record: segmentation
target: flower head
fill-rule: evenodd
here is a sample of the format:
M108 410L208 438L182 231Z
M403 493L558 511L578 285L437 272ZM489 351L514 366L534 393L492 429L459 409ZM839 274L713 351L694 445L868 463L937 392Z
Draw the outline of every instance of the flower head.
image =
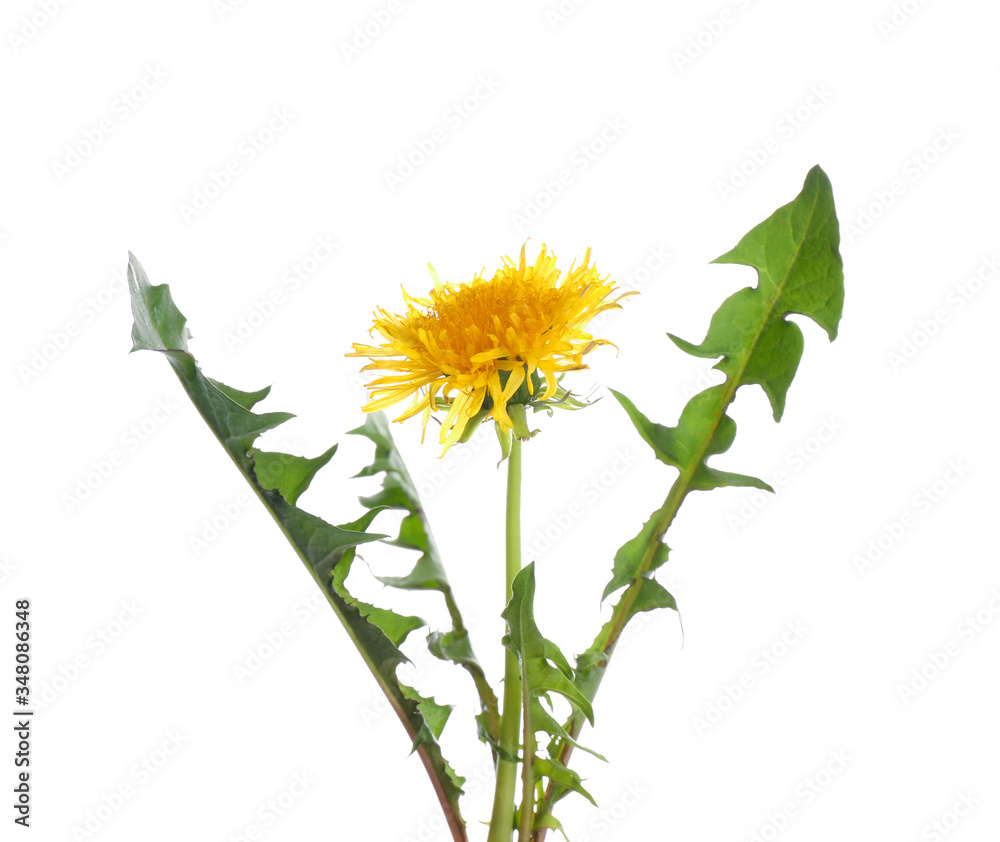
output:
M523 246L518 264L506 256L502 266L490 279L480 275L464 284L443 284L431 268L435 287L426 298L415 298L402 291L407 308L405 315L394 315L381 308L376 311L371 333L378 332L385 341L379 347L355 343L349 356L369 357L373 362L361 369L387 372L368 384L372 399L362 408L368 413L380 410L413 396L398 422L422 412L425 431L433 410L447 409L439 437L445 451L461 437L472 419L493 417L502 431L511 430L512 422L507 410L509 403L541 404L565 395L558 382L562 372L586 368L581 357L598 346L613 343L592 337L586 330L587 323L600 312L620 308L620 300L631 293L610 297L617 289L590 264L590 248L585 253L582 264L563 275L555 268L556 257L543 246L533 265L527 265Z

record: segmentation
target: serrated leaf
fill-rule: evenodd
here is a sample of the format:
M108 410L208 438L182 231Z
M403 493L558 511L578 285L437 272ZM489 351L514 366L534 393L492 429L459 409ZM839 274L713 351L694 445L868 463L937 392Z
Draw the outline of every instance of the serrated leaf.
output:
M407 512L396 538L385 543L417 551L419 555L411 571L403 576L376 576L378 580L388 586L406 590L436 590L443 595L453 626L447 633L433 632L427 637L430 650L435 657L452 662L466 670L474 682L493 744L499 741L499 703L476 657L418 494L416 487L394 442L387 422L382 412L367 415L364 424L350 433L366 437L375 444L375 453L372 463L360 471L358 476L382 476L382 488L377 494L360 498L361 504L370 509L385 507Z
M662 508L649 517L637 536L624 544L617 552L614 559L612 578L602 594L602 602L618 589L631 583L641 575L640 570L651 572L663 565L668 559L669 548L655 536L656 527L662 512Z
M207 378L207 380L229 398L246 409L250 410L259 402L269 395L271 387L269 386L255 392L246 392L226 385L212 378Z
M819 167L811 169L798 196L744 236L736 247L713 262L745 264L758 270L758 287L744 289L726 299L712 319L705 340L697 346L671 336L680 348L698 356L721 358L715 367L726 375L726 380L691 397L674 428L651 422L625 395L613 392L639 433L662 462L677 469L680 474L663 506L655 512L638 536L620 549L604 598L622 586L631 585L638 589L642 578L662 562L661 540L687 493L727 486L753 487L774 491L761 479L713 468L707 458L727 452L736 437L736 425L726 411L741 386L759 383L770 400L775 420L781 420L787 392L802 354L802 331L786 317L793 312L810 317L826 330L831 341L836 335L844 301L842 261L839 254L839 229L829 180ZM626 599L625 623L631 615L636 593Z
M401 615L355 598L347 589L346 582L356 558L356 551L352 548L343 554L329 569L332 590L362 617L381 632L388 639L395 651L384 648L381 653L394 667L410 660L398 649L411 632L426 625L425 621L418 617Z
M641 582L640 592L631 609L633 614L663 608L671 609L680 613L674 596L655 579L644 577Z
M642 438L651 446L658 460L683 471L691 468L690 490L707 490L727 486L754 487L773 492L770 485L755 477L720 471L711 467L704 461L707 457L725 452L735 439L736 423L727 415L718 416L718 392L722 385L712 387L694 396L687 404L676 427L668 427L651 421L622 393L610 390L625 410ZM705 443L702 431L707 428L712 431L711 439Z
M520 570L513 580L511 598L502 615L508 626L508 634L503 638L504 645L521 659L524 682L530 695L536 697L544 693L555 692L567 699L574 708L580 710L592 724L593 712L590 702L579 690L573 682L574 674L566 658L553 642L542 636L535 622L533 610L535 588L534 561Z
M584 788L579 774L555 760L540 758L535 761L535 771L540 776L548 777L554 783L565 789L576 792L584 796L594 807L598 806L592 795Z
M432 654L440 660L447 660L459 664L478 664L468 635L456 635L454 631L444 632L431 632L427 637L428 648Z
M441 705L432 699L424 697L413 688L403 685L404 695L415 702L424 720L424 724L421 730L414 739L412 751L415 752L423 742L434 742L439 739L446 723L453 709L453 705Z
M767 395L776 422L782 416L790 384L798 368L803 346L801 329L786 316L796 313L810 318L825 330L831 342L836 336L844 304L843 267L839 251L839 231L831 185L825 173L818 166L810 170L799 195L745 235L736 246L713 262L749 265L757 270L757 287L743 289L726 299L713 317L703 342L695 344L670 335L677 347L698 357L721 358L715 366L727 379L691 397L674 428L652 422L624 395L614 392L638 432L660 461L680 471L663 504L643 526L638 535L619 550L603 599L622 587L627 587L590 648L577 659L577 684L588 699L594 699L622 629L637 612L662 607L677 609L673 596L649 576L667 558L663 540L688 492L728 486L742 486L773 490L760 479L713 468L705 460L728 450L736 435L736 424L725 412L741 386L758 383ZM573 738L580 733L584 717L575 712L564 728ZM560 797L560 787L550 787L539 807L542 814ZM572 753L572 744L564 740L558 756L563 761Z
M844 303L843 266L839 251L840 238L831 185L825 173L817 166L810 171L799 195L745 235L733 249L716 259L713 263L746 265L758 270L758 287L741 290L728 298L714 316L704 340L697 346L678 340L683 350L702 357L723 357L715 367L740 385L760 384L769 398L775 420L781 419L788 387L797 369L804 344L800 328L785 318L792 313L808 316L825 330L831 342L836 337Z
M555 830L562 834L566 842L571 842L562 825L550 812L535 818L535 825L538 827L543 827Z
M265 489L279 491L289 504L295 505L298 498L309 486L316 473L330 461L338 448L335 444L325 452L316 458L308 458L277 452L255 450L254 458L256 475Z
M570 743L576 748L584 751L607 763L607 758L596 751L579 743L566 731L564 726L556 720L550 711L542 702L540 697L534 697L531 702L531 721L538 731L543 731L553 738L550 747L550 753L553 745L557 745L559 740Z
M187 351L187 340L192 336L186 326L186 319L175 305L168 285L151 286L143 267L130 251L127 269L127 280L132 297L134 322L132 331L133 351L142 350L168 351L175 350ZM135 305L137 296L142 304L138 309Z
M397 647L413 629L425 624L417 618L407 618L354 600L343 585L358 546L387 536L366 532L378 509L369 512L355 522L338 527L295 506L285 495L296 499L322 465L295 463L289 471L279 471L268 488L258 475L254 443L258 436L295 416L287 413L254 413L251 408L266 396L269 389L247 392L227 386L205 376L186 347L190 332L166 285L152 286L137 259L131 253L127 273L134 319L132 350L153 350L164 354L197 410L280 528L340 619L413 741L424 732L418 748L456 839L466 839L459 806L462 782L443 758L433 732L441 724L439 708L411 697L416 692L400 683L395 669L407 659ZM421 711L421 703L431 718L430 723Z

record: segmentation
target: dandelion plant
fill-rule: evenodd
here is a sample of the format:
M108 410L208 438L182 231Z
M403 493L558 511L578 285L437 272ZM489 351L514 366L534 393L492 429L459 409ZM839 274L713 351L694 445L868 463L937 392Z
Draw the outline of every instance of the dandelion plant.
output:
M163 352L198 411L288 540L343 625L402 724L427 773L454 840L468 840L469 829L461 811L464 779L443 757L439 741L453 708L402 683L396 669L408 659L399 647L420 629L430 654L465 670L480 703L473 728L497 771L487 842L538 842L561 825L555 813L570 794L593 801L570 761L575 748L598 753L578 743L585 722L600 727L594 701L621 633L638 612L678 608L675 598L655 577L670 553L663 540L688 494L734 485L773 490L759 479L708 464L732 446L737 426L727 412L741 386L759 384L768 398L775 421L779 421L804 348L803 334L788 314L810 317L834 340L842 313L844 296L838 225L830 182L820 167L812 168L798 197L772 214L715 261L755 268L759 282L728 297L711 319L704 339L698 343L668 336L681 352L713 360L726 379L692 396L672 427L650 420L627 395L610 389L634 430L659 460L677 471L676 479L649 506L658 506L611 559L589 558L581 563L610 565L610 579L595 604L617 596L610 618L596 633L591 647L570 659L540 626L555 627L545 606L536 603L534 559L521 563L521 460L545 439L534 439L527 413L588 406L569 389L567 374L586 367L584 357L611 340L591 336L587 325L600 313L621 307L628 295L592 265L590 249L564 272L544 244L530 265L523 245L517 262L507 257L492 275L478 274L465 283L442 283L432 268L433 287L425 298L404 293L402 315L378 307L371 330L381 344L352 343L347 355L369 359L363 370L375 372L362 424L350 433L368 439L374 448L372 461L359 476L382 478L381 491L359 499L362 510L328 520L297 505L315 475L334 459L335 445L313 459L258 449L257 437L293 417L286 412L254 412L270 389L246 393L205 376L188 348L189 333L166 285L152 286L138 261L130 255L128 273L134 318L133 349ZM421 416L424 434L431 417L439 417L441 454L463 445L480 425L493 423L506 471L505 592L497 597L507 632L491 644L505 648L502 690L480 664L425 511L382 411L406 401L395 422ZM407 576L377 578L392 589L438 592L447 610L448 626L430 629L423 619L361 601L346 585L355 560L372 541L418 551L418 559ZM403 514L396 536L373 531L373 524L386 509ZM486 510L482 529L501 530Z

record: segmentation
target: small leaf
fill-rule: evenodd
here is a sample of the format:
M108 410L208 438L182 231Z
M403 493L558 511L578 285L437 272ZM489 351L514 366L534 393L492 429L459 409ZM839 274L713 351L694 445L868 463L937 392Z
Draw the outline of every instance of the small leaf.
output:
M174 304L168 285L151 286L147 276L137 258L129 251L127 271L127 280L132 298L134 321L132 332L133 346L132 351L143 350L165 351L174 350L187 350L187 340L192 336L186 326L186 319Z
M646 521L636 537L624 544L617 552L614 559L612 580L608 583L602 596L602 602L619 588L629 584L641 575L640 570L653 571L663 565L667 560L669 548L655 537L657 526L664 511L663 506Z
M559 831L566 840L566 842L571 842L562 825L552 814L547 812L543 815L535 818L535 825L539 827L544 827Z
M565 741L577 748L587 752L606 763L608 759L594 750L582 745L576 741L554 717L542 702L538 696L532 700L531 713L531 720L537 731L543 731L551 736L554 744L557 740Z
M502 616L508 626L508 633L503 640L505 646L519 656L529 693L535 696L552 691L563 696L593 724L593 711L590 702L579 690L573 682L573 672L564 656L555 644L542 636L535 623L533 612L533 602L535 589L534 566L534 561L522 569L515 577L512 584L512 596Z
M366 437L377 446L372 463L361 471L358 476L382 476L382 488L377 494L360 498L362 505L373 510L385 507L407 512L401 523L397 538L386 543L416 551L420 554L410 572L403 576L376 576L386 586L407 590L432 590L441 592L454 627L448 632L431 632L428 636L428 644L432 654L441 659L450 661L466 670L475 684L486 723L493 743L499 740L499 703L476 657L437 547L433 539L417 490L395 445L384 415L377 413L367 415L364 424L351 433Z
M337 449L336 444L321 455L311 459L278 452L255 451L254 458L256 475L265 489L279 491L289 504L294 505L299 497L309 486L316 473L330 461Z
M642 579L639 594L632 606L632 614L663 608L667 608L679 612L675 598L658 582L654 579L646 577Z
M512 446L512 437L513 433L512 429L502 430L499 424L494 424L494 426L501 449L501 458L497 464L498 469L501 464L509 458Z
M250 410L259 402L269 395L271 387L269 386L255 392L246 392L226 385L212 378L206 378L210 383L218 389L225 395L244 408Z
M584 788L579 774L556 761L544 758L537 758L534 764L536 775L547 777L560 786L583 795L593 806L598 806L591 794Z
M717 416L718 386L714 386L693 397L686 406L676 427L668 427L652 422L624 395L614 390L610 390L625 410L643 439L652 447L657 459L682 471L691 471L692 478L689 484L691 490L706 490L728 486L754 487L774 493L769 484L754 477L719 471L708 466L703 459L727 451L735 438L736 425L728 415ZM705 445L702 433L706 428L713 430L711 440ZM694 461L703 447L702 460Z
M415 736L411 753L415 752L425 742L434 742L440 737L446 723L453 709L452 705L440 705L432 699L421 696L417 691L403 684L402 689L405 696L416 703L424 721L423 727Z

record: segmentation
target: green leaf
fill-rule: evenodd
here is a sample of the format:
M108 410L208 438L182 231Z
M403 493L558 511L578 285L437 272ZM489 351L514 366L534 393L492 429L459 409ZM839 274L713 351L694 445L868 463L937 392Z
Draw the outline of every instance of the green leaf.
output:
M554 760L539 757L535 762L535 770L538 776L548 777L554 783L565 789L576 792L582 795L596 808L597 804L593 797L583 786L579 774Z
M642 438L651 446L658 460L682 471L690 467L692 472L690 490L710 490L714 488L728 486L754 487L774 493L769 484L754 477L722 471L709 467L703 460L709 456L725 452L735 439L736 424L728 415L717 416L720 385L712 387L694 396L684 409L677 427L668 427L652 422L624 395L612 389L612 393L623 407ZM705 443L702 432L707 428L712 431L711 438ZM703 453L700 460L695 462L696 454Z
M351 571L356 555L354 549L344 554L331 570L331 581L333 590L365 619L377 627L397 649L411 632L426 625L425 621L416 616L404 616L357 599L350 594L346 586L346 581ZM399 652L392 655L397 665L409 660ZM372 512L373 517L378 512Z
M425 723L414 739L412 752L415 752L425 742L435 743L440 737L446 723L453 709L453 705L440 705L432 699L423 697L414 689L404 686L404 693L410 700L415 701Z
M355 522L338 527L293 505L317 472L333 455L334 447L315 460L257 451L252 448L257 437L294 416L287 413L253 413L253 406L268 395L268 388L253 392L240 391L205 376L188 350L186 320L174 304L168 286L152 286L138 261L131 253L127 273L134 319L132 350L153 350L165 355L197 410L278 525L340 619L403 724L423 760L456 839L466 837L459 807L462 782L443 758L435 739L445 721L444 707L424 698L398 680L395 669L408 660L398 647L409 633L425 624L419 618L405 617L354 599L344 586L358 546L387 536L366 532L379 509L371 510Z
M635 589L621 601L622 614L614 618L616 625L629 622L644 579L667 559L662 539L687 493L727 486L753 487L774 491L766 482L750 476L716 469L708 464L707 458L727 452L736 437L736 425L726 411L741 386L758 383L768 396L775 420L780 420L789 388L802 355L802 331L786 317L793 312L814 319L833 340L836 335L844 300L842 261L839 252L839 229L829 180L819 167L812 168L799 195L745 235L736 247L714 262L743 264L757 269L758 281L756 288L746 288L727 298L713 317L704 341L697 345L672 337L679 348L701 357L721 357L715 367L727 375L724 383L707 388L690 399L674 428L650 421L624 394L613 392L638 432L659 460L680 472L666 500L635 537L617 552L612 576L602 598L625 586ZM612 646L617 633L608 638Z
M186 320L174 304L168 285L151 286L143 269L133 254L129 252L127 279L132 297L134 322L132 331L133 351L140 350L170 351L175 350L187 351L187 340L192 336L186 326ZM137 297L141 306L135 306ZM245 396L249 393L239 393Z
M277 452L256 451L255 456L256 475L265 489L279 491L289 504L294 505L299 497L309 486L316 473L330 461L338 448L335 444L319 457L310 459Z
M518 656L521 667L522 684L527 700L526 720L529 733L545 732L553 738L549 758L532 757L536 778L549 777L552 783L578 792L593 801L580 782L579 776L552 758L552 748L562 743L583 748L603 760L601 755L583 747L561 726L542 702L549 699L551 693L559 694L569 702L573 712L587 718L593 725L593 710L590 702L575 683L575 674L564 655L555 644L541 634L535 621L533 607L535 588L534 561L518 572L512 583L511 598L502 615L507 624L508 633L503 640L504 645Z
M207 378L209 382L213 385L229 398L246 409L251 409L259 402L269 395L271 387L269 386L255 392L245 392L226 385L212 378Z
M545 814L535 818L535 823L536 827L543 827L555 830L561 833L564 838L569 842L571 842L561 823L550 813Z
M664 564L667 560L669 548L654 535L659 518L662 514L662 509L654 513L644 525L637 536L629 541L617 551L614 560L612 580L608 583L602 596L602 602L619 588L629 584L641 575L640 569L644 567L645 573L650 573ZM646 565L646 553L651 553L652 557Z
M747 265L758 270L758 287L741 290L728 298L713 318L705 338L698 346L674 338L679 347L700 357L723 357L715 367L737 385L760 384L769 398L775 420L781 420L787 391L797 369L804 345L800 328L785 318L792 312L809 317L825 330L831 342L836 337L844 303L843 266L839 250L839 229L830 182L818 165L809 172L800 195L746 234L735 248L716 259L715 263Z
M568 733L563 725L558 722L547 707L542 702L541 697L534 697L531 702L531 720L537 731L543 731L553 738L549 753L555 754L551 750L552 746L558 746L560 741L567 742L577 748L587 752L606 763L608 759L596 751L580 744Z
M565 657L554 643L541 635L534 620L533 603L535 590L534 561L519 571L512 584L512 596L502 615L508 626L508 633L503 640L504 645L520 657L529 693L536 697L543 693L554 692L563 696L593 724L593 711L589 700L584 697L573 682L574 673Z
M625 590L591 647L577 658L577 682L582 694L593 701L621 632L636 613L661 607L677 610L675 598L652 578L652 573L666 561L667 550L663 540L688 492L731 486L754 487L773 491L763 480L709 466L708 458L727 452L736 436L736 425L726 412L742 385L759 384L769 399L774 419L779 421L804 348L801 329L787 318L791 313L806 316L823 328L831 341L836 337L844 302L843 269L839 248L839 228L830 181L819 166L810 170L799 195L745 235L736 246L713 262L747 265L757 270L757 287L745 288L726 299L712 318L704 340L696 344L671 336L677 347L698 357L719 358L715 366L727 379L691 397L673 428L650 421L625 395L613 392L644 441L651 447L657 459L679 471L662 506L655 511L636 536L616 553L611 579L603 593L602 600L624 586ZM576 711L564 728L573 737L579 734L585 719ZM541 814L560 796L559 786L547 792L539 808ZM564 762L572 752L572 744L564 740L557 758Z
M382 413L367 415L364 425L350 432L367 438L376 445L373 462L360 471L358 476L382 476L382 488L376 495L360 498L363 505L371 510L388 508L405 511L398 535L390 544L417 551L420 555L408 575L395 577L381 576L376 578L385 585L406 590L435 590L442 594L452 622L452 629L446 632L432 631L427 640L431 653L440 659L452 662L466 670L472 679L479 695L486 732L490 739L483 740L492 745L499 741L499 720L498 701L474 653L470 638L429 526L416 487L394 442L387 421ZM482 738L484 732L477 730Z

